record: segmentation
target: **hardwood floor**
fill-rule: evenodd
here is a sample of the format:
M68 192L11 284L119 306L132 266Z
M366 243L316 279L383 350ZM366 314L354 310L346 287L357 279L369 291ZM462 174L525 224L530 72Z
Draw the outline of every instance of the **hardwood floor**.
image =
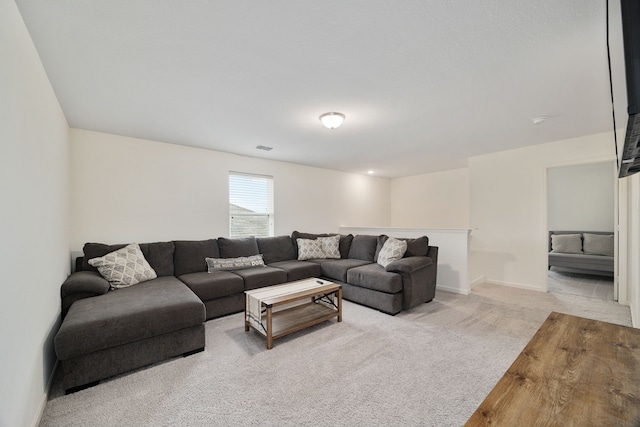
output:
M510 426L523 425L584 426L640 426L640 330L599 321L553 312L547 319L494 388L467 422L466 426Z

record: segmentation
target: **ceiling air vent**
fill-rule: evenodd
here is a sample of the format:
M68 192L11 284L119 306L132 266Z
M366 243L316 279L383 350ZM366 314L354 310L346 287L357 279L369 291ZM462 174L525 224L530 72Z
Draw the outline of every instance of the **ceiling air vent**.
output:
M259 145L255 148L257 149L267 151L269 151L273 149L273 147L263 146L264 145Z

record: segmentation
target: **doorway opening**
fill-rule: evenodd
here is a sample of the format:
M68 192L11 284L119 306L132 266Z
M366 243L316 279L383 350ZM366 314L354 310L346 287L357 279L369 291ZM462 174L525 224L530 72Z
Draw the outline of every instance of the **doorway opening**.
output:
M615 280L616 251L617 185L615 161L602 161L604 162L566 165L547 168L547 230L549 250L547 273L547 288L549 292L574 295L607 300L618 300L618 292Z

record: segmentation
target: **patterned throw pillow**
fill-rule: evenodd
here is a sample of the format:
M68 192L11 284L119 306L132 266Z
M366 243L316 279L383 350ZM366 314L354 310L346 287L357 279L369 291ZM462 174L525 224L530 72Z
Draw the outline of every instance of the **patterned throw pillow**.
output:
M326 257L322 248L322 242L318 239L313 240L309 239L301 239L296 239L298 247L298 260L319 259Z
M109 253L101 257L90 259L88 262L91 266L96 267L100 273L110 284L112 289L128 287L157 277L156 273L146 260L138 244L129 244L123 248Z
M215 271L229 271L249 268L258 267L266 267L262 254L245 257L227 258L205 258L208 268L208 272L211 273Z
M342 257L339 250L340 240L340 235L334 235L336 236L323 237L319 237L317 240L321 241L322 250L324 254L323 258L331 258L338 259Z
M377 263L383 267L385 267L392 262L401 259L404 255L407 249L407 241L401 240L391 237L389 237L381 249L379 254Z

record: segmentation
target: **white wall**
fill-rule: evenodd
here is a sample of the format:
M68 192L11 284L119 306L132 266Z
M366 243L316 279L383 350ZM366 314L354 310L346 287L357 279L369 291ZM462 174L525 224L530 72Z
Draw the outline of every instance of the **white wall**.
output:
M640 327L640 218L640 174L636 174L620 181L620 188L627 192L625 199L626 203L624 215L621 211L621 230L626 230L627 234L627 239L621 240L621 246L625 247L626 251L622 251L620 258L620 265L625 269L620 271L621 285L626 277L628 284L628 292L625 296L627 297L630 308L633 324L636 327Z
M80 251L86 241L95 241L108 243L127 242L144 242L181 239L202 239L228 235L228 171L234 171L274 176L275 235L289 234L295 230L310 232L337 232L341 225L359 225L388 226L390 222L390 181L386 179L340 172L288 163L241 156L220 152L94 132L71 129L72 218L71 245L73 251Z
M447 171L393 179L391 183L391 227L446 228L469 228L469 173L468 168Z
M46 400L46 390L55 361L52 343L53 334L57 331L60 313L60 286L68 272L69 247L68 241L68 126L14 0L0 0L0 180L0 275L2 282L0 303L0 426L27 426L36 424Z
M615 162L601 162L588 164L554 167L548 169L548 230L613 231L615 222L614 214L615 192Z
M545 290L547 268L546 174L548 167L572 164L611 161L615 156L612 134L606 133L473 157L469 159L470 199L470 225L473 230L470 241L470 279L474 281L484 277L487 281L540 290Z

